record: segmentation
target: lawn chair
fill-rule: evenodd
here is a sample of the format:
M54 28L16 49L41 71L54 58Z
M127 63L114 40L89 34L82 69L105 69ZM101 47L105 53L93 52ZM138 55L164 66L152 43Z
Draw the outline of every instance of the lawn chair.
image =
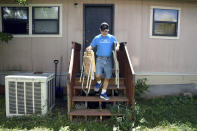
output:
M88 95L91 87L91 83L93 79L94 80L95 75L93 74L96 72L95 63L95 59L94 52L91 50L89 51L84 52L83 61L82 69L80 78L80 82L82 82L82 89L86 94L87 95ZM84 79L87 78L87 81L85 89L84 87Z
M115 43L114 45L114 50L112 51L113 53L114 64L115 74L115 83L117 86L118 89L119 87L119 64L117 58L116 45Z

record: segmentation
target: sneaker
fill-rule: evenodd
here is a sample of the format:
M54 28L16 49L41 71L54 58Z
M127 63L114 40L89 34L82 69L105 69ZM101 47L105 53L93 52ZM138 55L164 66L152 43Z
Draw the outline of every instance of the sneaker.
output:
M108 98L107 93L104 93L100 95L100 99L101 98L105 100L109 100L109 96Z
M96 83L96 85L94 89L95 93L96 91L97 93L102 85L102 83L98 84L100 83Z

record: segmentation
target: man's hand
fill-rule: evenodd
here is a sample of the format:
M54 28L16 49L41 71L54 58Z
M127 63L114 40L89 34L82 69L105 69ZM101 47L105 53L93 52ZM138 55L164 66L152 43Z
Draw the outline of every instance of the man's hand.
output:
M92 50L92 46L91 45L87 47L86 50L87 51L88 51Z
M117 51L119 51L119 45L120 47L119 43L117 43L116 50Z

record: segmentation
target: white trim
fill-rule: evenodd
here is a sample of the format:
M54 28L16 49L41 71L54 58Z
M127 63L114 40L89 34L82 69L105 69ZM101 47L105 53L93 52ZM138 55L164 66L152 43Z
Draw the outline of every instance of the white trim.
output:
M1 13L1 7L5 6L12 7L28 7L29 9L29 34L25 35L12 35L17 38L36 37L62 37L62 23L63 17L62 19L63 15L63 8L62 4L30 4L27 6L23 6L16 4L1 4L0 7L0 31L2 31L2 24L1 20L2 22ZM36 7L37 6L47 7L50 6L59 6L59 34L32 34L32 7Z
M163 39L179 39L178 33L176 37L170 36L152 36L152 31L149 37L150 38Z
M59 7L59 36L62 37L62 30L63 26L62 28L63 16L63 6L61 5L59 5L60 9Z
M15 88L16 93L15 91L16 97L16 114L18 114L18 95L17 91L18 87L18 81L16 79L15 83L16 81Z
M164 76L184 76L182 75L187 76L197 76L197 73L180 73L176 72L178 73L168 72L136 72L134 73L138 76L144 76L151 75L155 76L153 75Z
M0 6L4 6L15 7L24 7L37 6L62 6L62 4L30 4L23 6L25 5L11 4L0 4Z
M60 35L54 35L50 34L52 35L46 34L41 35L39 34L32 34L30 35L12 35L16 38L22 38L35 37L62 37L62 35L58 34Z
M136 78L135 81L136 83L138 79L147 78L147 84L149 85L153 85L170 84L179 84L194 83L196 86L197 84L197 73L183 73L179 72L175 73L171 72L145 72L143 73L136 73L135 78Z
M149 38L164 39L179 39L180 37L180 18L181 14L180 16L181 12L181 8L173 7L158 6L151 6L150 9L150 25L149 34ZM174 36L154 36L152 35L153 21L153 10L154 8L165 9L178 10L178 23L177 36L173 37Z
M6 103L5 101L6 113L6 115L7 117L10 112L9 109L9 104L7 104L9 101L9 95L8 97L9 93L9 90L8 81L6 77L5 78L5 99Z
M23 87L24 85L24 94L23 92L24 96L24 113L27 114L27 109L26 104L27 106L26 102L27 104L26 98L26 94L25 96L26 92L26 83L25 81Z
M152 10L154 8L167 9L177 10L181 10L182 9L177 7L173 7L167 6L169 7L165 6L151 6Z
M29 9L29 35L32 35L32 6L30 6ZM13 36L16 37L16 35Z

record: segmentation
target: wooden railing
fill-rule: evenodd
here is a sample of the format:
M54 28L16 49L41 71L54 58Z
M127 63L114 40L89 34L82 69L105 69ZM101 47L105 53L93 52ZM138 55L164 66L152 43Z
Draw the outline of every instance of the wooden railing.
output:
M66 77L67 83L66 81L67 85L67 97L68 113L70 112L72 101L73 92L73 88L75 80L76 74L79 73L80 73L80 56L81 44L74 42L72 42L71 59L70 57L69 71Z
M119 64L120 71L120 75L124 77L125 78L124 83L126 87L127 91L127 95L129 100L129 102L132 106L134 109L134 97L135 83L134 85L135 81L135 77L134 79L135 74L131 61L130 57L128 53L128 50L126 46L127 43L126 42L122 42L121 44L120 42L120 50L117 52Z

